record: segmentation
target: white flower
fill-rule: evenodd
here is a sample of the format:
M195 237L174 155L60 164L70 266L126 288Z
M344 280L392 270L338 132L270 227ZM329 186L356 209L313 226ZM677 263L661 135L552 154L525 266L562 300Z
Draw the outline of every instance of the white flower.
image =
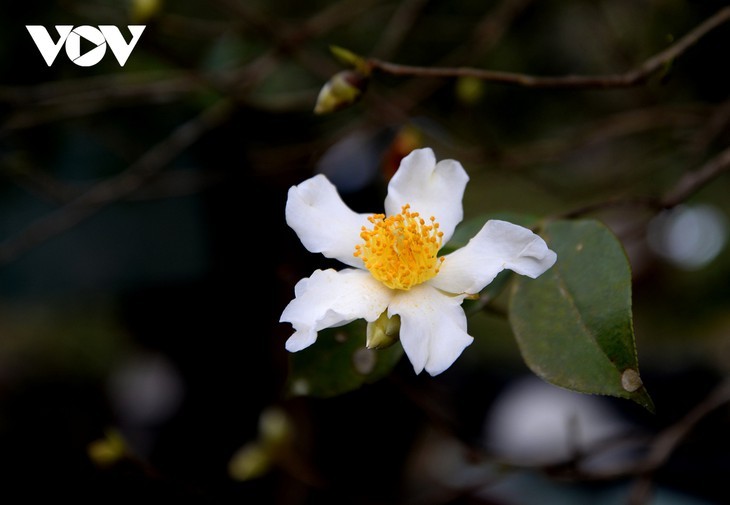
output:
M467 320L461 305L465 297L478 293L505 268L535 279L555 263L556 255L539 236L527 229L504 221L490 220L464 247L444 256L436 255L442 245L447 243L463 216L462 200L468 176L459 162L451 160L436 161L433 150L427 148L415 150L405 157L389 184L384 214L358 214L347 207L332 184L321 174L289 189L285 219L308 250L340 261L354 268L318 270L295 285L295 297L283 311L280 321L291 323L295 331L285 344L288 351L295 352L314 344L319 330L343 325L360 318L372 322L387 310L388 317L400 315L400 341L417 374L424 369L433 376L447 369L474 339L466 332Z

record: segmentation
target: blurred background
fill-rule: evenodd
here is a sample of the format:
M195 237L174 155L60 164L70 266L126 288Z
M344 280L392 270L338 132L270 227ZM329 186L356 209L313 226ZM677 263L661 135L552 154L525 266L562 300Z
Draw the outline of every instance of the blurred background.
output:
M730 23L721 23L643 85L625 89L533 89L474 80L395 76L376 71L359 103L329 115L312 113L320 88L344 66L329 53L331 44L386 61L419 66L468 66L546 76L615 74L633 70L727 6L721 1L645 0L536 2L528 0L167 1L62 1L5 4L0 29L0 502L27 503L42 499L121 503L144 499L179 503L364 504L730 504L730 416L726 378L730 369L730 262L727 239L730 216L730 76L726 73ZM634 323L642 378L657 408L654 415L629 401L570 393L540 381L526 368L499 303L468 320L475 343L441 376L416 375L405 358L384 378L338 396L316 397L293 394L285 342L292 329L277 321L298 280L330 262L307 252L283 221L287 189L316 173L327 173L353 210L380 212L387 182L403 156L420 145L433 147L438 157L459 159L471 177L464 200L466 219L494 213L600 219L616 233L626 248L634 278ZM55 25L117 25L128 41L127 24L147 26L123 68L109 51L95 67L77 66L62 50L48 67L24 26L44 25L56 41ZM713 174L663 212L651 202L676 194L689 173Z

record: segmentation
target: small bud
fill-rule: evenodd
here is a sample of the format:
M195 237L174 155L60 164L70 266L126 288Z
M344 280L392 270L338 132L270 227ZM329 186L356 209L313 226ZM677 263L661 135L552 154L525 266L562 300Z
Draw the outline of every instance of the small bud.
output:
M87 453L90 459L97 465L103 467L111 466L124 458L128 455L127 445L121 435L115 430L108 430L104 438L98 439L90 443L87 448Z
M228 474L235 480L243 481L255 479L267 473L274 465L278 464L281 456L286 450L293 436L293 425L288 415L281 408L271 407L264 410L259 417L258 438L245 444L230 459L228 467Z
M390 318L385 310L376 321L367 323L366 336L366 347L369 349L384 349L391 346L399 339L400 323L400 318L397 314Z
M272 465L272 459L269 450L263 445L258 442L251 442L240 448L233 456L229 462L228 468L228 472L231 478L235 480L242 481L252 480L261 476L268 472Z
M456 95L459 101L466 105L473 105L479 102L484 97L485 85L484 81L474 77L469 76L465 76L458 79L456 83Z
M341 109L353 104L359 99L366 88L368 83L368 77L360 72L352 70L345 70L337 73L323 86L318 96L314 110L315 114L327 114Z
M259 420L259 438L267 447L277 448L285 445L291 439L293 431L292 424L289 417L282 409L271 407L264 410L261 414Z

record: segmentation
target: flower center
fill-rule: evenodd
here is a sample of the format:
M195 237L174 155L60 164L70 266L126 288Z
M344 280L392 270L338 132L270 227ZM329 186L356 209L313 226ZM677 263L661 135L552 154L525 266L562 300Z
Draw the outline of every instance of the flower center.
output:
M428 280L436 275L444 258L436 256L442 244L443 232L439 231L439 226L432 215L428 223L415 212L410 212L410 205L406 204L402 208L401 213L387 217L383 214L374 214L367 219L374 225L370 230L363 226L360 235L365 242L355 246L354 256L361 257L365 266L374 277L390 288L406 290Z

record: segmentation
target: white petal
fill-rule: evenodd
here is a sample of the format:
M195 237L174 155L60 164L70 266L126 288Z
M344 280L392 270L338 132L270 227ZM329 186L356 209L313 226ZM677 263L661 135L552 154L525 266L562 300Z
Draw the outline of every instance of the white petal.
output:
M504 269L510 269L519 274L536 278L552 266L556 260L556 254L548 248L544 240L526 228L504 221L490 220L482 228L464 247L445 256L438 275L428 282L433 286L451 293L464 293L475 294L479 292L494 279L496 275Z
M416 373L420 373L424 368L430 375L436 375L447 369L474 339L466 333L467 322L465 314L461 306L464 296L450 296L426 284L422 284L408 291L399 292L389 306L389 315L399 314L401 319L400 339L405 352L412 364Z
M315 342L318 330L344 325L356 319L376 320L386 308L392 296L392 291L374 278L368 272L354 269L346 269L338 272L332 269L317 270L308 278L300 280L295 287L295 297L287 306L281 315L280 322L290 322L296 331L286 342L286 349L293 352L303 349Z
M370 214L359 214L354 212L343 202L334 185L323 175L319 174L289 189L285 212L287 224L294 230L304 246L311 252L320 253L327 257L336 259L348 265L360 268L365 268L361 259L353 256L356 244L362 242L360 235L362 226L371 226L367 218Z
M387 215L399 214L403 205L410 204L412 212L417 212L425 219L434 216L444 234L443 241L444 245L450 239L456 226L463 218L462 198L469 177L460 163L453 160L443 160L437 163L433 152L429 147L413 151L401 161L400 167L390 181L385 202L385 210Z

